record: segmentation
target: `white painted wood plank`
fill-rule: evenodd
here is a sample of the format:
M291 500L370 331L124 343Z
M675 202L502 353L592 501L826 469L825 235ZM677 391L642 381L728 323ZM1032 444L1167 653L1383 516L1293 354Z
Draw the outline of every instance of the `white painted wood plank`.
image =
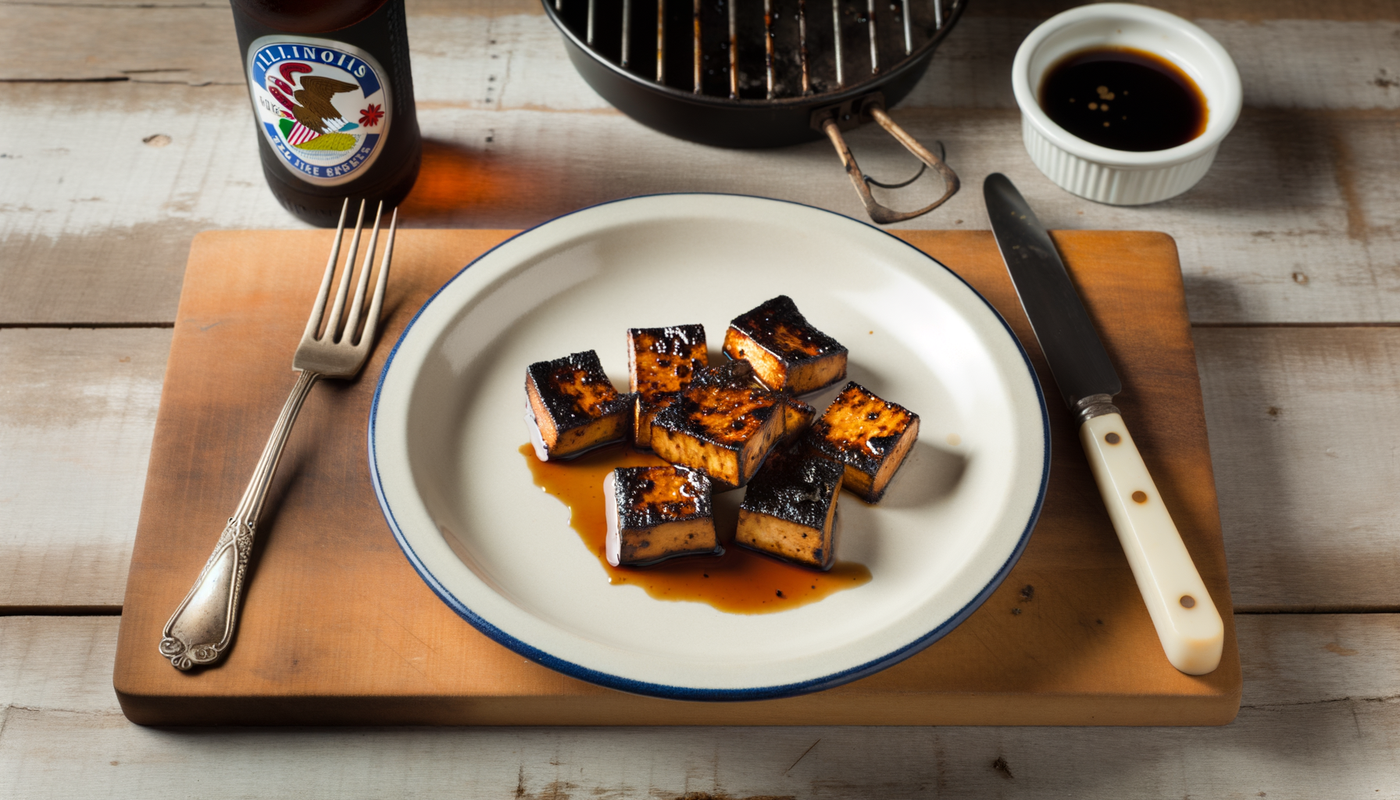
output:
M126 84L101 84L98 91L86 83L0 86L7 111L20 114L27 124L0 128L0 266L0 323L172 322L190 242L196 232L213 227L303 227L278 207L262 178L244 87L166 87ZM18 129L49 129L20 134Z
M1245 704L1237 721L1222 728L848 728L468 729L144 729L126 722L109 691L117 618L0 618L0 798L165 796L254 797L267 796L360 797L679 798L694 792L705 798L778 797L824 798L999 797L1151 798L1210 797L1400 797L1400 762L1394 757L1400 717L1392 665L1400 650L1400 621L1394 615L1238 617L1242 645L1269 644L1245 657Z
M1182 198L1145 208L1119 209L1085 203L1058 190L1028 164L1004 77L1014 45L1034 21L1029 16L973 16L950 39L927 78L896 114L919 138L942 138L970 190L910 227L984 226L976 185L993 169L1011 173L1052 226L1166 229L1181 242L1193 319L1199 322L1376 322L1400 318L1400 280L1392 267L1400 258L1400 184L1391 178L1400 167L1393 131L1400 90L1379 72L1400 55L1389 44L1400 30L1394 21L1206 20L1239 56L1251 97L1263 108L1376 110L1248 112L1204 183ZM17 47L0 50L0 76L62 67L69 55L107 75L127 74L163 82L179 69L225 70L228 85L199 88L121 84L12 84L0 86L0 113L27 124L5 126L0 139L0 323L170 321L189 239L200 229L299 226L276 206L262 182L234 48L214 46L215 38L233 39L220 2L161 8L104 3L91 6L0 4L17 24L0 30L42 32L39 24L71 28L95 47L51 48L44 36L12 36ZM435 140L424 182L407 209L437 225L523 227L590 203L645 192L703 190L767 194L861 215L825 143L767 152L729 152L671 140L638 126L607 107L575 74L549 21L537 12L519 13L524 0L482 1L469 13L437 3L417 5L412 21L423 129ZM852 138L871 173L904 175L908 161L884 135L862 130Z
M942 139L967 188L943 208L904 227L986 227L977 186L991 170L1008 173L1051 227L1165 230L1178 238L1191 313L1195 322L1384 322L1400 318L1400 181L1400 155L1390 114L1247 113L1202 184L1179 198L1145 208L1116 208L1088 203L1059 190L1031 165L1020 142L1015 112L896 111L896 117L922 140ZM29 120L0 134L0 324L171 321L189 241L200 229L301 227L272 200L262 178L241 88L67 84L0 87L0 107L9 117ZM575 113L523 110L500 112L444 107L420 113L429 146L423 177L404 208L407 225L522 228L592 203L650 192L728 191L781 197L857 216L863 214L829 146L821 142L769 151L731 151L690 144L657 134L612 111ZM896 144L876 130L859 130L850 138L872 175L904 178L911 168Z
M1242 704L1244 708L1262 710L1301 704L1317 704L1342 700L1395 699L1400 693L1400 614L1236 614L1236 628L1245 681Z
M9 47L0 49L0 79L121 79L141 82L238 85L243 78L229 7L216 3L150 5L142 4L35 5L0 3L0 30L17 31ZM599 107L603 102L590 92L570 92L572 82L553 79L573 74L558 32L535 3L480 0L449 9L437 3L409 6L409 28L418 97L424 102L453 102L471 107L544 108L559 110ZM1224 45L1240 68L1247 106L1258 108L1347 109L1400 108L1400 50L1394 47L1400 20L1238 20L1206 18L1198 22ZM939 49L928 78L904 104L956 108L1014 108L1009 81L1011 61L1019 42L1054 9L1048 2L1040 14L967 15Z
M1400 330L1392 328L1334 330L1294 329L1198 329L1194 332L1235 608L1344 609L1400 606L1400 502L1393 488L1400 481Z
M159 8L102 5L70 6L25 5L0 3L0 31L5 31L4 47L0 47L0 80L121 80L198 85L239 82L241 74L230 8L225 4L170 6Z
M1236 628L1244 678L1242 709L1259 709L1318 704L1349 698L1365 701L1396 698L1400 690L1400 614L1242 614L1236 614ZM119 617L68 617L14 616L0 618L0 705L90 713L120 713L110 684Z
M1396 616L1296 616L1239 616L1246 700L1238 723L1221 730L1044 731L998 730L247 731L164 732L135 728L116 713L109 680L116 620L47 618L18 633L16 618L0 619L0 797L157 794L363 796L672 797L688 792L814 797L997 796L1397 797ZM1048 3L1010 2L983 16L977 4L898 117L923 137L943 137L970 190L992 169L1009 172L1052 226L1167 229L1180 240L1193 318L1199 322L1395 321L1397 198L1395 8L1385 3L1183 3L1173 9L1197 17L1236 54L1252 108L1205 183L1181 199L1146 209L1114 209L1077 202L1052 187L1023 159L1003 75L1014 44ZM297 227L268 197L257 168L229 32L133 24L101 8L154 5L148 0L0 2L0 78L125 76L132 81L199 83L233 74L229 87L0 86L0 113L28 124L0 126L0 322L170 321L189 238L204 227ZM1237 605L1249 607L1394 605L1394 542L1395 340L1382 332L1200 331L1196 334ZM751 157L666 141L609 111L574 75L546 21L523 0L474 4L464 27L460 7L437 0L409 4L424 121L439 171L411 203L429 225L519 227L589 202L639 191L702 186L783 196L858 214L842 179L821 183L832 158L822 145ZM11 423L39 406L10 404L0 383L0 479L39 480L39 493L82 506L62 479L86 476L84 458L110 459L84 490L114 493L136 451L138 496L159 378L169 334L138 348L153 355L139 380L92 360L59 387L121 407L91 415L93 447L59 468L26 472L10 441L41 442L40 465L79 438L44 427L15 435ZM97 605L120 601L136 506L113 528L72 538L76 517L48 504L24 545L58 529L58 543L39 543L39 575L5 573L12 550L0 554L0 606L14 584L23 603ZM984 226L973 192L966 192L922 227ZM68 358L63 347L12 347L14 331L0 331L0 365ZM861 131L857 151L875 174L904 171L887 142ZM189 21L228 15L225 3L156 0ZM173 150L142 144L149 121L174 122ZM34 55L43 30L60 33L65 52ZM37 28L32 6L68 7ZM184 42L200 47L208 62L182 64ZM1353 22L1320 25L1289 20L1329 16Z
M143 5L92 5L77 12L73 7L0 4L0 27L21 33L0 55L0 77L9 80L80 80L113 79L158 83L241 85L242 73L229 10L221 4L150 7ZM503 13L502 3L480 2L453 13L409 14L417 97L424 105L449 104L470 108L597 109L607 104L584 87L567 59L558 30L540 13ZM1203 19L1199 22L1225 45L1241 69L1247 107L1267 109L1400 109L1400 52L1393 47L1400 21L1215 20ZM1017 45L1041 19L1033 17L969 15L940 48L927 77L904 102L904 107L1015 109L1008 76ZM50 42L62 39L67 45L56 49ZM518 3L504 7L519 12Z
M170 338L169 329L103 330L0 329L0 481L0 606L121 606Z
M111 683L120 618L116 616L68 617L0 616L0 707L7 713L15 708L50 709L86 714L121 714ZM0 719L0 748L5 740L4 719Z

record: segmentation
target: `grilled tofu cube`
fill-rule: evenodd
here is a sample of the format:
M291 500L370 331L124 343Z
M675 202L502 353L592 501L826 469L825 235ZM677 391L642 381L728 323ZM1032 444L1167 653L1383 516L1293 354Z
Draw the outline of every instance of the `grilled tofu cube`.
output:
M719 490L745 485L761 465L784 431L783 395L769 391L751 380L750 368L740 361L725 366L704 368L694 378L691 384L653 418L651 443L657 455L673 463L705 471Z
M772 455L749 485L740 508L735 543L804 566L827 571L834 562L834 530L838 497L845 473L843 465L818 455L786 453Z
M527 416L536 453L542 461L572 458L594 448L624 440L628 433L630 411L633 405L633 396L619 394L605 374L595 351L590 350L550 361L535 362L528 367L525 385L528 404Z
M675 395L664 395L649 403L638 396L634 406L632 429L633 444L637 449L646 450L651 449L652 426L656 415L674 400Z
M618 468L605 477L603 485L608 528L605 551L608 562L614 566L644 566L677 556L723 554L713 522L711 502L711 484L704 472L679 466Z
M785 426L783 436L779 444L786 446L798 440L810 426L816 415L815 409L810 405L792 396L785 396L783 406Z
M847 349L834 339L812 326L799 311L789 297L781 294L733 320L725 334L723 352L733 359L750 361L758 378L770 389L787 391L795 395L807 394L835 383L846 376Z
M631 329L627 330L629 361L630 390L637 395L633 424L633 442L640 449L650 449L651 423L656 413L678 392L688 386L695 372L709 364L704 327L696 324L659 328Z
M889 483L916 441L919 427L919 416L900 405L883 400L856 382L849 382L809 430L806 441L814 451L845 465L845 487L871 504L881 499Z

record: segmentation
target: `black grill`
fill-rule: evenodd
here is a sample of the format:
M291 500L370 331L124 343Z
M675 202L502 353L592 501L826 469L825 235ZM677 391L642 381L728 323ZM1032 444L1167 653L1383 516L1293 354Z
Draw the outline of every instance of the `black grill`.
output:
M562 31L571 61L590 85L615 106L642 123L667 134L703 144L730 147L775 147L826 137L832 144L872 220L883 224L915 218L939 206L959 190L957 175L943 161L941 144L928 151L889 117L886 108L902 99L921 78L935 50L962 13L967 0L544 0L545 8ZM871 185L893 189L908 184L884 185L864 176L840 132L872 120L883 128L923 164L943 179L944 195L922 208L901 212L884 206L872 196Z
M935 45L958 15L960 0L645 0L550 0L561 22L596 55L627 72L678 91L742 102L768 102L789 98L818 98L856 87L886 73Z

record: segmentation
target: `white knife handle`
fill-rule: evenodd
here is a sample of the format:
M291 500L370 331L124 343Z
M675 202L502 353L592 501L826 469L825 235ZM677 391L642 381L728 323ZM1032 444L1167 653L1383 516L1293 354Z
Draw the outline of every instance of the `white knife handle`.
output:
M1220 662L1223 646L1223 622L1119 413L1109 413L1087 419L1080 428L1080 438L1103 498L1169 662L1184 674L1201 675L1214 671Z

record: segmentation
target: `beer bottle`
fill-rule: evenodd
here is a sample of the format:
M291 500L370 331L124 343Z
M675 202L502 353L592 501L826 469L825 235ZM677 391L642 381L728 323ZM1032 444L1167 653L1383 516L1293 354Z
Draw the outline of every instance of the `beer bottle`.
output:
M230 0L251 98L264 175L275 197L291 212L311 224L335 226L345 197L397 204L408 194L419 172L422 146L415 108L403 0Z

